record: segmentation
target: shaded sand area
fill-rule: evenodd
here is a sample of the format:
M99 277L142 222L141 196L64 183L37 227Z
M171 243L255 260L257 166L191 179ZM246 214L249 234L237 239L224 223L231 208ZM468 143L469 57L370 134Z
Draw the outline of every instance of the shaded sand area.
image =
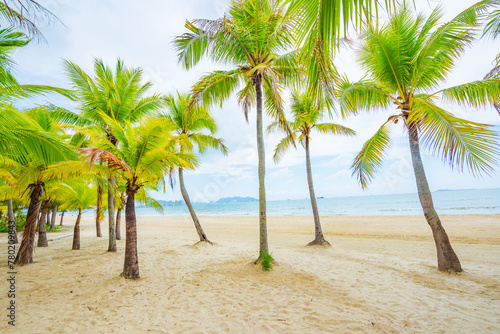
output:
M192 222L186 217L142 217L138 219L141 280L126 280L119 276L123 265L124 240L118 241L118 254L107 253L107 238L96 238L92 217L84 218L80 252L71 250L72 237L49 242L49 248L35 248L35 264L17 268L17 328L10 328L5 317L8 300L6 296L7 286L3 278L0 303L2 311L0 333L299 333L500 333L500 215L465 215L460 216L441 216L465 271L460 275L437 272L435 252L430 230L422 217L413 216L371 217L324 217L322 221L326 237L334 247L329 249L304 247L313 237L313 222L311 217L269 217L269 238L271 251L276 261L274 271L265 272L249 263L257 257L258 237L257 217L203 217L201 221L209 238L218 245L192 245L198 240ZM1 253L0 272L6 278L6 234L0 238ZM65 224L73 224L75 217L65 217Z

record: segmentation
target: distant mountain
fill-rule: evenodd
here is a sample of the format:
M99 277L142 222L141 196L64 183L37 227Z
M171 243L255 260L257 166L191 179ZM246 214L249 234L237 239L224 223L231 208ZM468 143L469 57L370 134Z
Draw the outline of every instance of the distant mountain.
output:
M227 198L222 198L217 201L216 203L220 204L229 203L234 203L249 202L253 202L258 201L258 199L251 197L225 197Z

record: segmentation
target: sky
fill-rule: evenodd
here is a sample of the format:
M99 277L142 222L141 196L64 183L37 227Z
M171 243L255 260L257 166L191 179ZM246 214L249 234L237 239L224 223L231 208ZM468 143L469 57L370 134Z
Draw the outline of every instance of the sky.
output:
M100 58L112 68L119 57L130 67L142 67L145 79L153 83L150 93L188 92L191 86L205 73L223 67L205 60L188 72L178 65L172 42L173 38L185 32L184 24L186 19L206 18L213 19L222 17L230 1L224 0L133 0L42 0L38 1L59 18L61 22L42 22L38 25L45 38L42 42L32 42L28 46L15 51L14 58L17 63L16 73L21 83L42 84L70 88L69 81L63 71L62 60L69 60L79 65L88 73L93 73L93 58ZM340 137L312 134L311 153L313 176L317 196L330 197L408 193L417 192L411 164L407 137L397 125L393 127L393 140L384 164L367 190L361 190L349 167L363 144L395 110L384 110L344 120L337 118L332 121L353 128L357 133L356 137ZM233 95L222 107L212 107L211 113L218 123L217 136L224 139L229 151L227 157L216 151L209 151L202 155L200 168L185 173L186 186L193 201L208 202L231 196L247 196L258 197L255 111L251 111L249 123L245 121ZM280 134L265 135L266 163L266 191L268 200L301 199L309 196L305 167L305 152L301 146L289 151L278 165L272 161L273 150L281 138ZM441 160L424 150L422 156L431 190L448 189L490 188L500 187L499 167L495 176L474 177L467 172L461 173L454 171ZM492 62L499 51L500 41L478 40L461 58L442 88L480 79L492 68ZM493 108L475 109L444 105L457 116L493 125L499 130L500 118ZM415 0L417 10L427 12L440 3L446 10L444 20L449 19L475 2L470 0ZM339 70L353 80L361 79L363 73L356 63L354 49L345 49L336 57L335 62ZM40 99L36 103L51 102L76 112L76 104L55 95ZM154 198L166 200L182 200L177 183L173 190L167 189L165 193L152 193Z

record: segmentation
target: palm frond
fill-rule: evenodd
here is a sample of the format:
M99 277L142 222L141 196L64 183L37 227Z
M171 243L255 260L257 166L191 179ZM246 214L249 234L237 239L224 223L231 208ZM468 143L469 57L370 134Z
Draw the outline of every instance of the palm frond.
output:
M431 100L422 97L415 100L414 107L408 118L408 122L416 122L423 134L422 141L432 152L440 155L452 168L456 168L461 171L467 167L473 175L483 172L490 175L493 171L493 166L497 165L497 156L499 155L498 136L494 131L488 129L488 125L473 122L458 118L452 115L443 109L433 104Z
M366 188L368 184L373 178L378 168L381 167L385 152L388 148L390 144L390 130L385 122L374 135L365 142L362 149L353 161L351 169L353 170L352 175L356 175L358 181L362 188Z

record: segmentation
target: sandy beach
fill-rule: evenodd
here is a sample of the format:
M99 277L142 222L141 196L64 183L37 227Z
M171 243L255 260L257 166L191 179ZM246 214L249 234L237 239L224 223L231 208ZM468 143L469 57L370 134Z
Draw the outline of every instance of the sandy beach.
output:
M7 333L339 333L500 333L500 215L441 216L464 270L462 274L450 274L437 271L435 248L429 228L422 216L360 217L323 217L322 222L326 238L334 246L328 249L304 246L314 238L312 217L269 217L270 250L276 261L273 272L263 272L260 267L249 264L257 257L258 237L257 217L202 217L201 221L208 236L217 245L195 244L197 236L189 217L142 217L138 218L140 279L133 281L120 277L124 255L124 240L118 241L118 253L107 253L107 223L103 225L104 238L96 238L92 217L84 218L80 252L71 250L72 237L49 242L49 248L35 248L34 264L16 268L16 328L7 325L7 253L6 234L0 235L2 283L0 302L3 311L0 332ZM67 216L64 225L73 225L75 217ZM69 232L48 235L50 239Z

